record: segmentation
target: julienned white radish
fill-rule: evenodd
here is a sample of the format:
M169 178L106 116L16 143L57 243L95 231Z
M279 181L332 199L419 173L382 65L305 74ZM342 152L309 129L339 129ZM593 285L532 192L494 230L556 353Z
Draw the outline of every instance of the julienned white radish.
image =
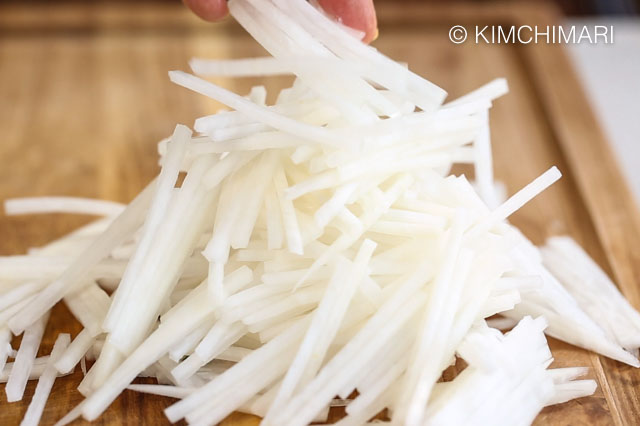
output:
M38 379L42 374L47 366L48 361L50 357L47 355L35 359L32 367L29 374L29 380ZM0 383L6 383L8 379L11 374L14 364L13 362L7 362L0 374ZM73 369L66 372L58 372L57 376L60 377L73 373Z
M338 396L347 413L339 425L362 425L386 408L394 425L529 424L545 406L592 394L597 386L582 366L550 370L552 356L543 333L637 367L640 363L634 355L640 346L640 317L595 262L568 237L551 239L540 251L507 221L508 217L562 176L554 166L506 200L494 179L488 114L493 102L508 90L502 78L442 106L446 92L363 43L304 0L230 0L230 13L273 57L190 62L196 73L232 76L295 74L294 85L279 92L275 105L266 105L266 88L256 85L246 97L184 72L171 71L170 80L234 108L195 120L196 135L180 124L172 136L158 143L161 172L128 206L92 200L56 197L11 200L6 206L9 213L65 212L106 216L44 247L30 249L27 255L0 257L0 362L9 400L20 400L27 380L41 377L41 383L24 422L32 425L39 417L53 378L96 359L77 389L87 398L58 423L65 424L80 416L93 421L126 389L182 399L165 410L168 420L213 425L235 410L263 416L263 425L291 426L325 421ZM62 299L84 328L70 343L62 336L49 357L36 358L50 309ZM474 165L475 182L450 174L454 162ZM451 381L439 381L443 372L459 358L467 364ZM155 376L159 385L130 384L137 377ZM14 355L10 337L24 332L22 344ZM16 361L4 368L7 357L15 355ZM180 172L187 174L178 188Z
M39 378L32 400L22 421L20 426L37 426L40 422L41 417L47 400L57 374L54 364L60 357L70 342L70 335L65 333L58 335L52 350L51 355L42 374Z
M42 315L42 311L47 311L63 298L65 294L76 288L86 276L92 267L108 256L112 250L123 243L137 230L144 220L144 214L148 207L153 193L153 183L146 187L109 226L103 233L99 235L87 249L79 255L71 265L57 278L53 281L42 291L24 308L10 319L9 326L14 334L18 334L22 332Z
M112 216L120 214L124 208L122 204L110 201L85 199L74 197L35 197L33 198L20 198L5 200L4 206L6 215L40 214L45 213L65 213L84 214L104 216Z
M8 403L21 400L39 347L49 318L49 312L47 311L34 323L26 329L12 369L5 388L6 395Z

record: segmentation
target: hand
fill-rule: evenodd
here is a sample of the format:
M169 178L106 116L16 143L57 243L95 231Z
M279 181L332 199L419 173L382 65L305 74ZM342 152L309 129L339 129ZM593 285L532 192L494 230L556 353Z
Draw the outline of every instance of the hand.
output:
M377 23L373 0L318 0L318 2L325 12L337 19L345 25L355 29L361 31L365 34L363 41L368 43L375 39L378 34ZM227 4L226 0L183 0L186 5L197 15L202 18L209 21L216 21L225 17L228 13Z

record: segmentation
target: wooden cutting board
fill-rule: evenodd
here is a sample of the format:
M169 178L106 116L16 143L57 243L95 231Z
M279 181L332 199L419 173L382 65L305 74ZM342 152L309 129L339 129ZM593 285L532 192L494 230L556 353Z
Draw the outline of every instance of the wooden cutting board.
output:
M128 202L158 171L155 142L170 134L176 123L192 124L195 118L214 111L221 106L170 83L166 75L169 69L186 69L189 57L227 58L260 55L265 53L232 21L214 25L198 21L179 4L53 4L0 6L0 198L42 195L74 195ZM452 44L447 37L451 25L550 25L559 23L554 11L545 6L508 5L439 6L383 4L379 9L380 35L374 46L445 88L453 98L497 77L507 77L512 92L496 102L491 114L497 178L505 182L511 194L555 163L562 171L565 178L513 216L513 222L538 244L551 234L571 234L615 278L624 294L640 309L640 217L561 45L498 45ZM556 366L588 366L599 385L595 395L543 410L536 423L558 425L598 424L637 425L640 414L640 371L551 339ZM91 218L54 215L33 217L0 217L0 255L18 254L68 232ZM162 411L172 399L147 396L126 391L96 423L133 425L166 424ZM75 388L83 375L80 371L57 381L44 413L43 424L51 424L82 400ZM78 333L80 327L61 304L54 309L40 354L48 354L58 332ZM0 425L19 424L36 385L30 381L23 402L6 404L4 386L0 386ZM253 84L264 83L271 91L291 82L287 77L262 80L216 81L242 94ZM258 419L236 414L225 421L226 425L254 425Z

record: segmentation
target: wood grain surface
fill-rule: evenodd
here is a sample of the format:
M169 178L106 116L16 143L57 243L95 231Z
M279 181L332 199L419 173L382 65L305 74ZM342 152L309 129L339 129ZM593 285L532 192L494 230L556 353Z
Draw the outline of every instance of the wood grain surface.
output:
M155 142L170 134L176 123L191 125L196 117L214 112L220 105L169 83L166 73L171 69L186 69L189 57L233 58L265 53L232 21L214 25L200 22L178 4L133 3L128 5L54 3L39 6L0 4L0 199L19 196L74 195L128 202L158 171ZM561 181L514 215L513 222L537 244L552 234L569 234L577 240L616 281L635 307L640 309L640 217L561 45L494 45L466 43L455 45L447 38L451 25L554 25L559 21L553 9L538 5L473 5L433 6L384 4L379 10L380 37L375 46L396 60L409 62L411 68L448 90L453 98L497 77L507 77L511 92L496 102L491 114L496 174L511 194L555 163L565 175ZM640 371L560 342L551 340L556 366L588 366L599 385L595 395L543 410L536 424L563 425L638 425L640 416ZM68 232L91 218L62 215L0 217L0 255L18 254ZM173 400L125 391L96 424L151 425L168 423L161 411ZM82 399L75 389L82 377L81 371L57 380L44 412L43 424L53 424ZM58 332L77 333L81 328L63 305L57 305L50 320L40 354L48 354ZM0 388L0 425L19 424L36 386L31 381L22 402L7 404L3 384ZM276 90L291 82L286 78L215 80L240 94L256 83L266 84L274 100ZM224 425L254 425L259 419L234 413Z

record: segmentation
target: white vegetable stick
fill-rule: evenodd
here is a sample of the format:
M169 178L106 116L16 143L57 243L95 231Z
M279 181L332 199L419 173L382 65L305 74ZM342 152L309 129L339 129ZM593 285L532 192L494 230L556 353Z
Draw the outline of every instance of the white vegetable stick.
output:
M474 163L475 177L478 188L478 192L481 197L490 208L494 208L498 206L498 201L495 196L493 177L493 166L490 135L488 110L481 114L484 124L482 129L474 142Z
M89 333L94 336L102 333L102 323L108 311L111 304L111 300L107 293L94 282L90 281L84 287L66 295L64 299L65 303L71 312L84 327L89 330Z
M360 354L357 363L361 364L375 354L376 348L384 344L385 337L397 330L424 302L426 295L418 290L431 278L430 263L424 262L410 275L401 280L398 289L367 322L365 326L336 354L302 392L292 399L288 405L274 418L274 422L281 425L287 424L294 419L301 422L308 421L349 382L353 374L358 372L354 369L348 371L345 367L356 358L354 354ZM378 336L375 340L372 336ZM399 310L400 305L404 308Z
M350 196L354 193L358 186L358 182L352 182L340 186L335 190L331 198L325 202L322 206L318 208L314 214L314 219L318 227L323 228L340 212L347 202Z
M337 426L355 426L363 424L369 425L370 424L378 424L382 422L376 421L368 423L366 422L384 409L392 399L394 394L398 391L398 385L392 386L390 388L386 389L384 393L375 398L359 410L352 410L353 414L351 412L334 424Z
M162 356L180 338L176 331L184 331L189 332L211 317L211 310L209 300L206 296L206 285L201 285L199 291L194 290L193 297L173 309L180 309L190 313L190 315L173 316L171 321L167 320L161 323L160 327L153 333L110 375L106 378L105 382L88 397L83 404L82 412L86 419L95 419L138 374Z
M229 135L225 134L221 136L220 131L207 133L215 140L210 142L203 142L191 147L190 153L199 155L216 153L233 152L261 151L267 149L279 149L297 147L307 142L297 136L277 131L270 131L268 129L259 133L242 134L251 129L245 129L237 134Z
M548 397L545 392L536 400L536 392L543 390L553 393L553 382L544 370L550 356L548 349L538 354L533 349L547 346L542 333L545 322L526 317L516 328L503 339L495 341L492 335L482 337L487 345L489 356L499 357L499 362L510 368L504 369L498 368L489 373L480 369L473 363L454 379L444 392L439 393L436 399L430 403L426 418L428 424L438 424L444 421L460 424L482 424L499 419L501 424L530 423L533 417L544 405ZM518 416L526 419L515 421L504 413L495 418L493 413L504 409L504 403L507 399L512 406L522 411ZM525 398L533 403L525 406L520 398ZM520 354L533 354L533 357L519 357Z
M501 330L505 330L513 328L517 323L517 321L511 318L499 317L501 318L493 318L487 319L487 323L490 327L495 328Z
M460 301L460 295L465 285L473 254L469 251L461 251L461 247L464 223L464 218L460 216L455 219L451 228L449 238L440 269L432 285L430 297L427 305L416 345L405 378L399 400L399 406L394 414L394 418L412 425L416 425L422 421L423 413L433 385L437 380L441 373L439 369L442 358L428 362L427 353L432 350L444 357L446 353L446 341L442 334L449 334L455 313L458 309Z
M243 265L227 275L224 280L226 286L225 291L233 294L241 290L253 281L253 271L245 265ZM202 282L192 290L188 295L175 305L166 313L162 315L160 319L161 323L167 321L173 321L173 318L176 314L182 312L176 308L189 301L194 295L194 291L202 291L201 287ZM213 309L216 307L210 307Z
M95 419L139 373L152 364L167 352L180 338L183 333L188 333L195 329L202 324L213 319L215 308L207 294L206 282L203 282L184 299L163 316L160 326L105 380L104 384L88 397L82 404L82 412L86 419ZM245 274L246 268L240 268L229 275L227 282L231 292L251 281L251 274Z
M285 117L276 114L263 107L257 105L227 90L189 74L179 71L170 71L169 76L172 82L221 102L256 119L272 127L308 140L332 146L339 146L341 141L337 141L334 137L325 130L319 127L307 125ZM350 146L345 143L345 147Z
M87 375L86 358L87 357L82 357L80 361L80 367L83 374L85 376Z
M207 351L199 345L200 351L192 353L191 355L171 370L171 373L179 383L184 383L196 374L199 369L215 358L217 358L243 335L248 331L245 325L236 323L231 332L223 337L212 347ZM211 335L210 333L207 337Z
M247 356L252 353L251 349L235 346L231 346L219 354L216 358L220 360L234 362L239 362Z
M222 181L225 178L229 175L242 167L254 158L259 153L253 152L238 152L234 153L230 153L219 161L207 171L203 178L203 183L206 188L213 188L219 185Z
M314 155L318 153L318 150L314 147L307 145L304 145L297 147L293 153L290 157L293 163L297 165L310 160Z
M358 108L349 102L345 102L345 98L357 97L364 100L381 115L394 116L397 112L397 107L374 89L365 81L358 76L356 70L352 70L350 64L343 61L338 61L339 67L323 66L320 74L317 67L309 67L307 61L291 62L293 72L305 81L308 86L319 96L339 108L345 115L351 119L360 121L373 119L372 114L367 114L364 108ZM249 33L261 39L261 44L274 56L283 58L291 56L290 50L303 48L308 51L312 51L327 63L332 64L333 55L312 37L286 14L282 13L269 2L233 2L230 6L230 11L237 21L241 23ZM264 22L275 21L283 23L276 28L265 26ZM283 44L290 45L289 49L283 49Z
M372 405L376 406L375 402L380 396L384 395L386 389L394 385L394 383L401 375L407 367L407 359L400 359L397 363L393 364L381 377L368 388L361 393L347 408L347 414L352 416L357 414L362 411L369 412L368 408Z
M45 197L17 198L5 200L4 205L6 215L13 215L59 213L85 214L103 216L115 216L121 214L125 207L123 204L111 201L100 200L75 197L60 197L47 196Z
M280 386L281 386L282 380L280 380L275 383L267 390L253 400L250 405L250 409L258 415L264 418L271 404L277 393Z
M559 368L549 369L548 372L552 377L554 384L560 384L568 382L585 375L589 372L589 367L567 367L565 368Z
M17 313L19 312L26 306L36 299L38 294L37 293L29 296L17 302L0 312L0 326L7 326L9 319L13 317Z
M64 426L72 422L81 416L82 412L82 404L84 403L81 403L75 407L71 410L57 422L56 422L54 426Z
M424 110L431 110L442 102L447 93L443 90L409 71L400 65L354 39L348 34L336 28L331 21L320 13L308 3L302 4L289 5L282 1L278 0L274 2L284 11L289 8L298 21L304 23L304 27L309 33L328 47L335 53L346 59L362 59L368 63L368 73L366 77L394 91L402 90L402 94ZM398 87L397 82L401 82L402 86ZM406 87L404 84L406 77Z
M156 377L158 384L175 385L179 384L171 374L171 370L178 364L165 355L161 357L149 368L152 372L152 375ZM181 385L196 387L204 383L199 377L194 377L183 383Z
M569 237L552 237L547 242L546 246L541 249L544 263L576 299L581 308L595 320L622 346L628 349L640 347L640 315L621 294L615 285L602 270L576 242Z
M38 425L50 392L58 372L54 365L60 357L70 342L70 335L62 333L58 335L50 356L50 358L43 372L38 381L34 394L24 417L21 422L21 426L34 425Z
M264 201L267 221L268 250L280 249L282 247L284 238L284 226L282 222L283 218L279 200L273 180L270 180L267 185Z
M225 297L223 284L224 266L227 262L231 245L231 241L232 231L244 204L245 200L242 196L234 197L234 194L241 193L247 183L247 177L251 172L248 165L236 171L225 183L222 188L218 203L212 235L206 247L201 254L209 260L209 268L208 283L210 291L217 303L222 303Z
M155 395L166 396L180 399L184 398L194 392L196 388L188 388L176 386L168 385L139 384L132 384L126 387L130 390L138 392L150 394Z
M326 58L320 59L317 57L294 57L277 59L273 57L265 56L267 57L259 57L225 60L193 58L189 61L189 66L195 74L207 76L246 77L281 75L290 75L295 73L291 70L297 68L316 69L319 67L332 67L332 72L339 72L344 69L343 61L339 61L335 60L330 62ZM350 64L351 68L355 68L355 64Z
M94 239L107 229L114 219L113 217L106 217L91 222L75 230L70 233L51 242L42 247L29 249L29 254L46 255L46 256L53 255L70 254L77 255L83 251Z
M33 280L36 281L53 281L70 267L73 262L73 258L66 256L15 255L0 257L0 279L5 278L11 278L23 281ZM121 278L126 262L120 260L106 259L91 267L86 276L98 278Z
M266 190L270 183L275 169L280 161L277 152L269 151L264 153L255 166L248 177L248 182L252 182L244 190L245 196L249 199L240 212L233 235L231 237L231 246L235 249L247 247L257 219L260 207L262 206Z
M131 314L135 320L140 322L137 328L128 327L127 321L120 320L107 338L107 342L116 345L122 353L130 353L144 338L155 319L163 299L171 293L173 287L177 282L177 276L186 259L191 253L207 219L206 212L215 200L216 190L205 191L201 186L202 175L213 165L214 160L208 157L202 157L196 161L184 181L174 206L168 213L148 255L143 272L136 279L129 298L125 301L128 305L122 312ZM136 301L145 298L145 304L139 305Z
M551 399L547 401L547 405L559 404L574 399L591 395L594 393L597 388L597 382L593 380L575 380L564 383L554 385L555 394Z
M421 224L383 220L379 220L368 229L372 232L409 237L438 234L444 230L444 226L435 226L431 224Z
M237 385L225 395L222 402L199 408L193 413L186 416L190 424L198 425L203 424L215 424L221 421L235 410L241 410L243 406L253 399L259 390L269 385L286 367L286 362L287 358L279 359L272 361L271 368L256 375L251 379L248 385Z
M259 76L290 74L290 65L277 60L272 57L258 57L235 60L209 60L197 58L193 58L189 61L189 65L195 74L206 75L227 76L236 77Z
M325 289L320 286L309 286L292 293L287 297L276 302L268 305L259 310L241 318L242 322L250 326L263 321L267 321L275 319L287 319L297 315L317 305L324 293Z
M138 243L133 256L125 271L118 289L114 297L114 301L104 321L104 330L111 330L114 326L114 321L121 316L124 305L123 300L131 294L136 279L149 252L155 236L167 211L172 196L175 183L178 177L180 165L185 155L192 133L186 126L178 125L175 129L170 141L165 161L155 184L153 198L150 203L149 211L142 227L142 235Z
M252 86L248 95L247 94L247 98L253 102L259 105L265 105L266 103L267 91L264 85L258 85L256 86Z
M489 229L496 224L510 216L514 212L520 208L538 194L558 180L561 176L560 171L554 166L548 170L523 188L494 210L485 218L466 233L470 237L475 236Z
M312 316L311 323L294 359L264 420L265 424L269 424L271 420L278 412L286 401L291 398L296 390L304 386L317 374L331 342L334 338L343 319L349 304L362 280L366 266L377 244L365 239L349 272L346 263L338 263L324 296L317 309ZM346 275L346 285L339 281Z
M362 407L368 405L368 401L380 394L406 370L409 359L408 355L411 350L411 345L415 338L415 334L410 332L398 333L389 343L389 347L380 352L378 357L374 360L370 361L369 374L363 369L360 376L352 383L356 385L352 389L346 388L342 390L340 395L346 395L347 397L352 393L354 389L358 389L359 396L366 396L356 406L347 413L351 414L363 403ZM412 330L417 324L418 317L411 319L410 326ZM381 381L389 383L388 385L380 386ZM395 372L390 373L391 369Z
M444 228L448 222L446 218L441 216L419 212L415 212L402 209L397 209L392 208L381 217L386 220L399 221L429 225L438 229Z
M194 353L207 362L214 358L219 353L223 351L227 345L229 346L237 341L242 335L246 334L247 330L246 326L240 322L230 323L219 321L214 325L196 348Z
M484 318L492 316L499 313L513 309L518 304L522 301L521 296L518 290L511 290L498 294L494 294L489 297L485 303L481 311L481 316Z
M230 127L238 127L244 125L259 123L250 116L238 111L221 111L216 114L197 118L194 124L194 129L199 132L207 133L215 129L220 129ZM287 102L279 102L275 105L271 106L266 106L266 109L278 114L300 118L322 107L322 103L315 99L296 99L298 100Z
M92 336L92 334L89 330L85 328L78 334L68 346L60 357L60 358L56 360L54 365L59 372L64 374L72 371L89 350L96 340L96 336Z
M9 291L5 293L0 296L0 311L4 310L17 303L32 295L38 291L46 285L47 281L42 280L40 281L32 281L26 282Z
M34 359L33 366L29 374L29 380L33 380L39 378L43 372L47 364L49 359L48 355L40 357ZM0 374L0 383L6 383L11 375L11 371L14 365L14 362L7 362ZM57 377L61 377L69 374L73 371L65 373L59 373Z
M543 287L544 283L542 277L535 275L522 275L518 276L503 276L494 284L494 292L499 291L516 290L523 292L535 291Z
M250 123L248 124L233 127L215 128L207 132L210 140L191 147L190 152L192 154L198 154L207 153L200 150L203 146L215 147L217 145L226 145L222 142L232 142L227 145L233 146L233 142L239 139L242 140L251 136L252 135L262 134L267 132L267 140L276 138L270 137L268 136L276 136L283 133L274 131L275 135L271 132L269 132L271 128L261 123ZM217 151L221 153L226 151Z
M480 99L487 99L491 101L495 100L497 98L502 96L508 92L508 85L506 79L502 78L497 78L482 86L458 98L443 105L443 108L447 108L471 102Z
M33 324L26 329L13 367L5 389L8 403L21 400L39 347L47 323L49 318L48 310L44 315Z
M169 351L169 358L175 362L179 362L185 356L192 352L212 327L212 323L205 323L186 336L176 345Z
M369 209L366 209L360 217L362 224L362 231L366 230L374 224L393 204L412 183L412 178L406 174L402 174L396 178L386 192L382 193L377 187L370 194L376 198L375 204L372 204ZM300 279L296 285L297 289L307 279L315 273L317 269L325 264L334 254L351 246L360 236L355 233L351 235L345 234L335 240L330 247L317 257L305 275Z
M7 327L0 327L0 372L3 372L6 364L7 358L12 350L11 341L12 335L10 331Z
M291 253L296 254L303 254L303 245L294 206L291 200L286 197L285 190L288 185L286 177L283 168L281 167L276 169L273 180L276 192L279 202L283 225L288 248Z
M252 353L226 372L203 387L198 392L166 409L165 413L169 419L176 419L186 407L199 407L195 411L186 413L185 417L191 422L204 415L208 422L216 423L221 420L282 374L286 369L294 355L294 347L300 340L308 321L304 321L296 324L271 341ZM271 367L265 370L259 367L265 360ZM224 398L227 392L232 392L234 398ZM243 381L246 385L249 378L249 386L242 386Z
M524 299L512 310L501 314L518 320L526 315L543 315L549 320L549 326L546 331L548 335L558 338L575 345L589 349L630 365L640 365L637 359L614 342L608 339L602 329L586 314L579 307L575 300L557 280L537 259L533 260L528 252L532 250L537 254L535 247L527 247L528 241L520 235L519 239L525 243L513 250L513 258L518 266L524 273L540 275L543 279L543 287L534 293L528 293Z
M143 214L151 200L154 181L144 189L109 226L107 230L98 237L65 271L62 275L50 284L16 315L11 320L9 325L13 333L20 333L69 292L76 288L92 267L102 260L116 247L129 237L139 227L143 220Z

